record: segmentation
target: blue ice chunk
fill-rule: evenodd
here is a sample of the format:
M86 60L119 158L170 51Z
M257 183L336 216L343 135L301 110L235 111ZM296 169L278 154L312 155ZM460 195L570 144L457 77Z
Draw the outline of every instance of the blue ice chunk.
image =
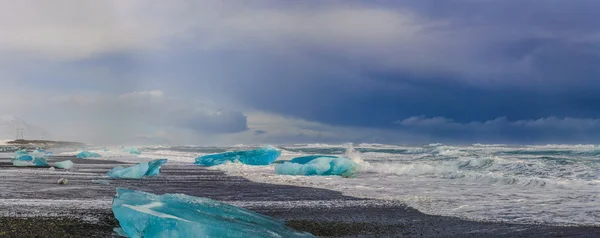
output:
M33 161L34 165L40 167L44 167L49 166L49 165L45 157L36 157L38 156L34 157Z
M48 152L44 155L47 156L53 156L54 155L53 152Z
M82 159L86 158L101 157L101 155L97 153L87 151L83 151L79 153L78 153L76 157L77 158Z
M29 155L21 155L17 157L16 160L23 161L33 161L34 157L33 159L33 156Z
M66 161L56 162L55 165L56 168L65 169L71 169L73 166L74 165L72 161L68 160Z
M298 232L286 227L284 223L274 219L248 210L223 203L212 199L189 196L182 194L171 194L159 195L138 191L117 188L117 194L113 200L112 210L122 229L131 238L152 237L291 237L314 237L310 234Z
M124 151L129 153L132 154L136 154L140 155L142 153L136 148L132 147L130 148L125 148Z
M338 156L320 155L309 155L311 156L307 156L297 157L295 158L290 161L291 163L304 164L305 164L315 159L320 158L337 158Z
M160 170L162 165L166 164L168 160L166 159L157 159L159 160L154 160L148 163L149 167L146 173L145 172L145 176L155 176L160 174Z
M358 167L356 163L346 158L341 157L335 158L325 157L321 157L312 160L306 163L307 164L302 164L287 162L283 164L279 164L275 166L276 173L284 175L302 175L311 176L315 175L324 176L338 175L344 177L350 177L354 176L357 171Z
M167 163L167 159L160 159L147 162L143 162L126 168L121 166L118 166L109 171L107 175L113 178L136 179L140 179L144 176L155 176L160 174L160 170L161 166Z
M110 151L109 150L109 149L105 147L103 150L106 152Z
M194 164L207 167L222 164L226 162L234 162L238 161L244 164L251 165L266 165L270 164L276 160L280 156L281 152L272 146L267 146L254 150L240 151L236 151L228 152L217 154L213 154L201 156L196 158Z

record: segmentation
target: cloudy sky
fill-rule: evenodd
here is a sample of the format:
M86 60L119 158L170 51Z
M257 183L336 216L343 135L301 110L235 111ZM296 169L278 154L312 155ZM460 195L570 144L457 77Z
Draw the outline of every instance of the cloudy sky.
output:
M77 140L93 143L121 142L140 136L183 144L294 143L316 142L445 143L592 143L600 141L600 19L600 1L594 0L474 0L270 1L233 1L211 0L194 1L90 0L22 1L0 0L0 114L18 116L30 123L47 129L55 139Z

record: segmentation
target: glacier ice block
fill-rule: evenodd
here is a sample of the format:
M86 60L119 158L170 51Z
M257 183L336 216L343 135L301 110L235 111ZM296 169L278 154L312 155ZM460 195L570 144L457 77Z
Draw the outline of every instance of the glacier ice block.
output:
M234 162L238 161L244 164L251 165L268 165L273 162L280 156L281 152L272 146L266 146L255 150L239 151L234 151L217 154L213 154L201 156L196 158L194 164L202 166L213 166L222 164L228 162Z
M83 151L79 153L76 156L76 158L82 159L86 158L101 157L101 155L97 153L87 151Z
M160 159L147 162L143 162L133 166L127 167L118 166L109 171L107 175L113 178L136 179L140 179L144 176L155 176L159 174L161 166L167 163L167 159Z
M310 156L305 156L293 158L291 161L288 162L300 164L305 164L315 159L320 158L337 158L337 156L321 155L308 155Z
M176 237L281 237L314 237L310 234L298 232L289 228L282 222L260 214L211 199L189 196L182 194L173 194L157 195L139 191L117 188L117 192L112 204L112 210L122 229L131 238Z
M74 165L72 161L68 160L66 161L56 162L55 165L56 168L65 169L71 169L73 166Z
M312 176L316 175L321 176L327 176L338 175L344 177L350 177L354 176L357 171L358 167L356 163L346 158L340 157L336 158L324 157L319 157L321 158L316 158L304 164L295 163L287 162L283 164L278 164L274 167L277 174L288 175L299 175Z
M129 153L131 154L135 154L139 155L142 153L136 148L132 147L130 148L125 148L124 151Z

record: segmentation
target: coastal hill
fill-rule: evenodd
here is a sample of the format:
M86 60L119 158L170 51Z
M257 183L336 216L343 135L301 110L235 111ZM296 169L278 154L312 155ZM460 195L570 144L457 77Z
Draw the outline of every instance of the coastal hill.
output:
M16 140L4 142L9 146L19 147L24 148L50 148L71 147L82 147L86 145L84 143L76 142L61 141L41 140L28 140L18 139L20 140Z

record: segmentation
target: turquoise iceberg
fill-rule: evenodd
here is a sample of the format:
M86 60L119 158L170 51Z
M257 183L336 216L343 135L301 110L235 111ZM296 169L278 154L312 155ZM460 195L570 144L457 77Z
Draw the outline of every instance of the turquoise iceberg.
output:
M282 237L314 237L310 234L297 232L285 226L283 222L271 218L251 211L226 204L212 199L189 196L181 194L173 194L157 195L143 192L117 188L117 193L112 204L112 210L124 233L133 238L150 237Z
M55 165L56 168L65 169L71 169L73 166L74 165L72 161L68 160L66 161L56 162Z
M144 176L154 176L160 174L160 170L161 166L167 163L167 159L160 159L147 162L143 162L133 166L127 167L118 166L109 171L107 175L112 178L133 179L140 179Z
M133 148L125 148L124 151L129 153L132 154L136 154L140 155L141 153L137 148L131 147Z
M358 165L354 162L346 158L340 157L335 158L327 157L320 157L311 160L303 164L287 162L283 164L279 164L275 166L275 170L277 174L286 175L299 175L312 176L316 175L323 176L329 176L336 175L344 177L353 177L357 171Z
M257 150L239 151L228 152L217 154L213 154L201 156L195 159L195 163L194 164L202 166L213 166L222 164L228 162L234 162L238 161L244 164L251 165L266 165L270 164L276 160L280 156L281 152L272 146L266 146Z
M338 158L337 156L319 155L309 155L311 156L307 156L297 157L295 158L290 161L291 163L304 164L305 164L315 159L320 158Z
M86 158L101 157L101 155L97 153L87 151L83 151L79 153L76 156L76 158L82 159Z

